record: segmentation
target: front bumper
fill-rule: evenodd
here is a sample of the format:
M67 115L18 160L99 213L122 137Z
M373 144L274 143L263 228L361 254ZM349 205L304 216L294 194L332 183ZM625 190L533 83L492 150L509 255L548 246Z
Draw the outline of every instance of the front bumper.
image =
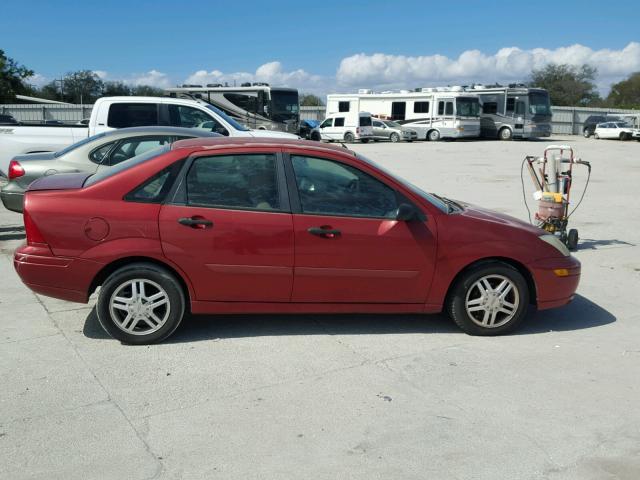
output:
M580 280L581 272L581 264L576 258L572 256L567 257L547 258L536 261L528 266L533 276L536 286L537 306L539 310L554 308L567 304L574 298ZM555 271L563 271L560 277Z
M23 213L24 192L13 192L2 189L0 192L0 198L4 206L9 210L19 213Z

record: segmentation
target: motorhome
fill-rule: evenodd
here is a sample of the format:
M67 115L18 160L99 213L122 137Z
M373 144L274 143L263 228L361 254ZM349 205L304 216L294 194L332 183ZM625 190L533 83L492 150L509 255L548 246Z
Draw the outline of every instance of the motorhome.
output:
M170 96L184 96L203 100L220 109L236 120L253 129L278 130L297 134L299 126L299 97L297 89L289 88L273 87L266 83L243 83L240 87L230 86L225 86L221 84L193 85L183 85L179 87L165 89Z
M546 90L538 88L529 88L521 84L512 84L507 86L497 85L488 86L478 85L467 87L465 91L479 95L482 108L480 122L482 136L489 138L499 138L503 140L509 140L513 138L527 138L546 137L551 136L551 111L549 95Z
M480 108L479 97L471 92L467 92L461 87L440 87L438 88L423 88L416 91L402 90L398 91L374 92L370 90L361 90L356 94L331 94L327 96L327 116L336 113L344 113L364 111L370 112L374 117L392 120L417 132L419 140L438 140L442 138L455 138L478 137L480 133Z

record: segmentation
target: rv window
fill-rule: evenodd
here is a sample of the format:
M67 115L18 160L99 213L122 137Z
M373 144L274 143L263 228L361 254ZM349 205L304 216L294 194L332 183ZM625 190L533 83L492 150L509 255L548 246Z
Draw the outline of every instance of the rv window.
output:
M429 102L427 101L416 101L414 104L414 113L428 113L429 111Z
M525 112L525 104L523 101L519 101L517 102L516 103L516 107L515 111L516 115L523 115Z
M340 127L344 126L345 122L345 118L343 117L336 117L334 120L334 126L336 127Z
M453 115L454 110L453 107L453 102L446 102L446 115Z
M483 113L486 114L497 114L497 102L486 102L482 104Z
M339 104L339 112L349 112L350 110L350 102L348 101L340 101Z
M405 119L406 107L406 102L392 102L391 115L391 119L394 120L403 120Z
M515 108L515 98L508 98L507 100L506 107L506 111L509 112L513 112Z
M444 113L444 103L446 102L440 101L438 104L438 115L443 115Z

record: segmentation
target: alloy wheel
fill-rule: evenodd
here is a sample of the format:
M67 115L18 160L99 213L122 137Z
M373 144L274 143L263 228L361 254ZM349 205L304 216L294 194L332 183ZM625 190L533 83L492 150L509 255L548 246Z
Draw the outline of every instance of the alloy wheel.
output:
M168 294L159 284L148 279L136 278L125 282L115 289L109 301L109 309L111 317L118 328L129 334L136 335L148 335L162 328L170 314L170 303Z
M518 290L515 284L508 278L502 275L493 274L482 277L475 282L467 292L465 300L465 308L467 313L474 323L485 328L496 328L505 324L511 320L517 312L520 300Z

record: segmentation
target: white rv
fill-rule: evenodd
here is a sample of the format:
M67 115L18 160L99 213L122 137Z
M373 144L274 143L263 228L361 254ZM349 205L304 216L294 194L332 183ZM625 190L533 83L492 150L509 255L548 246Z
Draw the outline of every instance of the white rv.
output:
M444 138L471 138L480 136L480 104L478 95L466 91L461 87L440 87L438 88L423 88L418 91L401 90L376 93L369 90L361 90L356 94L331 94L327 96L327 116L337 113L344 113L364 111L370 112L374 117L393 120L417 132L419 139L435 141Z

